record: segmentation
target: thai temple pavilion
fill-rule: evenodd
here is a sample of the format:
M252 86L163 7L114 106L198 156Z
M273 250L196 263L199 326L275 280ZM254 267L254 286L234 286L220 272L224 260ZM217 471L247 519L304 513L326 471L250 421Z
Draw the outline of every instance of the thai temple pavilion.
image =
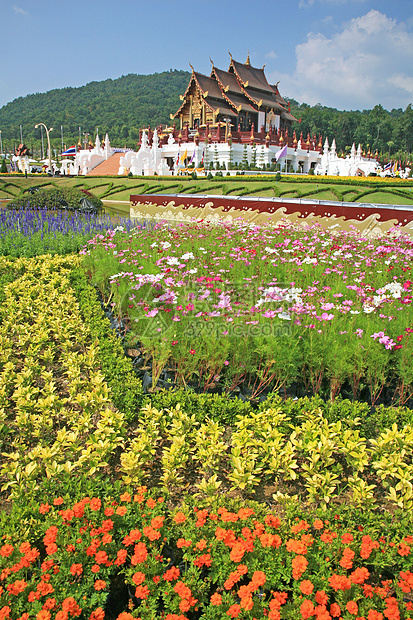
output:
M290 113L286 101L281 97L277 85L271 87L266 78L263 67L259 69L251 66L248 54L247 61L243 64L231 59L228 71L216 68L213 63L211 73L209 77L197 72L192 67L192 75L185 94L180 99L184 102L172 118L179 119L181 131L187 125L191 131L206 128L207 124L213 127L218 124L225 126L227 132L261 132L287 131L291 134L291 123L297 120Z
M228 71L218 69L211 60L212 68L209 76L196 72L193 68L187 89L181 97L182 105L170 118L174 123L172 127L141 130L138 156L128 155L120 165L120 173L130 171L134 174L178 174L180 169L190 166L198 170L221 167L230 170L238 167L244 163L266 170L277 163L284 169L306 172L319 163L322 150L321 136L296 136L291 124L297 120L290 112L289 106L278 90L278 85L270 85L262 68L252 67L248 53L246 63L236 62L231 55ZM280 159L277 153L283 154Z
M306 173L312 168L319 174L357 174L360 170L368 174L376 163L362 157L361 148L342 161L338 158L334 140L330 150L326 139L323 148L322 136L297 136L291 125L297 120L291 113L289 106L278 90L278 85L269 85L263 68L252 67L248 53L246 63L239 63L231 57L228 71L220 70L212 64L210 77L197 72L193 68L187 89L181 97L182 104L171 118L174 122L173 126L141 129L137 152L126 149L111 149L107 134L103 146L97 135L95 147L78 151L74 162L66 172L72 174L97 174L170 175L193 170L200 174L207 174L209 170L225 169L235 175L237 169L250 166L254 169L273 170L277 165L283 170Z

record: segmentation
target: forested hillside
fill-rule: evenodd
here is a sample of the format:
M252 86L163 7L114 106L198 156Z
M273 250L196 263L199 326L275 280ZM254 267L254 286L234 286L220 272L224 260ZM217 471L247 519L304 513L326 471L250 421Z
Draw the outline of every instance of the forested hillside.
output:
M403 163L410 160L413 149L413 111L411 103L404 111L400 108L387 111L380 105L376 105L372 110L354 111L341 111L318 104L312 107L304 103L300 104L294 100L290 100L291 111L297 119L301 119L301 124L295 123L294 128L297 134L302 131L304 136L322 133L323 141L328 137L330 145L334 136L339 152L348 153L354 141L357 147L360 142L366 152L370 149L374 153L378 151L381 159L392 158L402 159Z
M112 146L136 146L140 127L171 123L170 114L175 112L180 105L179 95L185 92L190 76L189 72L177 70L150 75L140 75L130 74L116 79L90 83L78 88L69 87L21 97L0 108L0 128L2 132L3 147L9 149L20 142L20 125L22 125L23 139L28 146L38 148L40 144L40 129L34 129L36 123L43 122L54 129L50 135L53 147L61 149L61 126L63 126L64 142L68 147L79 140L79 126L82 134L88 131L93 137L98 126L101 137L108 131Z
M79 140L79 126L82 134L87 131L94 138L97 126L101 137L108 131L112 146L136 147L140 127L171 124L170 115L180 107L179 95L185 92L191 74L185 71L170 70L166 72L149 75L130 74L116 79L90 83L80 88L69 87L21 97L0 108L0 126L4 150L12 150L20 141L20 125L22 125L23 140L32 149L40 150L40 130L33 127L38 121L54 127L51 137L53 147L59 151L61 146L61 126L63 130L64 145L70 146ZM350 151L353 142L362 144L364 150L378 151L381 159L392 158L401 159L403 163L411 158L413 147L413 110L410 104L404 111L400 108L388 111L378 104L372 110L354 111L342 111L319 104L313 106L290 99L291 111L302 122L293 124L298 136L302 130L304 136L316 134L328 138L330 143L335 137L338 151L345 153Z

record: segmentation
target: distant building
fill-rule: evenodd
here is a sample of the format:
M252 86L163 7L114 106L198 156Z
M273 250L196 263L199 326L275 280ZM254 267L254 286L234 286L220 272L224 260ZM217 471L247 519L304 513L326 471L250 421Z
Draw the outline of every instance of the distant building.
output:
M342 166L335 152L327 155L323 145L321 136L296 136L291 123L298 121L291 113L289 105L279 92L278 85L269 85L263 68L252 67L248 53L246 63L239 63L231 57L228 71L218 69L213 62L210 77L193 70L186 91L181 97L182 104L172 116L173 126L141 129L137 153L131 150L119 154L120 149L110 149L109 139L106 135L104 149L100 144L98 136L95 147L78 151L74 163L67 169L70 174L113 174L115 169L119 175L130 173L134 175L175 175L193 170L200 174L207 174L210 169L233 170L244 168L263 170L274 169L276 165L285 171L308 173L310 169L316 170L320 173L339 174L350 169L350 165Z

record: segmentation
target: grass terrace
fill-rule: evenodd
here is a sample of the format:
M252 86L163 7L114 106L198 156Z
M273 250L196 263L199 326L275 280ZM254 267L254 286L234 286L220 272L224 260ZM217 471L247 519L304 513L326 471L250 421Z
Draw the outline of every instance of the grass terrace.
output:
M413 617L413 446L412 401L413 391L412 242L399 235L367 240L355 234L331 233L320 228L184 225L110 229L97 218L74 220L75 214L24 210L2 212L0 256L0 532L0 619L21 620L133 620L311 619L406 620ZM120 179L124 185L140 179Z
M16 198L26 195L30 187L53 188L69 187L88 190L104 201L129 201L130 194L173 193L183 193L227 195L281 197L288 198L309 198L351 202L371 202L385 204L413 204L413 180L387 179L376 177L361 178L347 177L320 177L284 175L277 181L275 176L254 175L248 176L223 177L217 176L212 179L183 177L93 177L53 178L41 175L33 175L26 178L17 174L2 175L0 177L0 200Z

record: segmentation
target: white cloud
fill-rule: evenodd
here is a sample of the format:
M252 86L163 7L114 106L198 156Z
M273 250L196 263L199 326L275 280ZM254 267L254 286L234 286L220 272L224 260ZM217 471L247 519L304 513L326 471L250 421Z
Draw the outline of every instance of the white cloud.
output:
M365 0L300 0L299 3L299 8L309 8L311 7L317 2L324 4L336 4L334 5L342 4L350 2L357 2L361 3L367 1Z
M266 54L266 57L273 59L275 59L279 56L272 50Z
M320 33L308 33L306 42L296 46L296 68L292 75L275 74L270 78L276 81L281 78L281 90L285 95L310 104L318 103L343 109L370 108L379 103L388 108L404 108L413 101L413 35L403 22L398 22L372 8L366 15L353 19L344 25L342 30L329 38Z
M18 5L13 5L13 9L16 14L21 15L28 15L28 12L22 8L17 6Z

